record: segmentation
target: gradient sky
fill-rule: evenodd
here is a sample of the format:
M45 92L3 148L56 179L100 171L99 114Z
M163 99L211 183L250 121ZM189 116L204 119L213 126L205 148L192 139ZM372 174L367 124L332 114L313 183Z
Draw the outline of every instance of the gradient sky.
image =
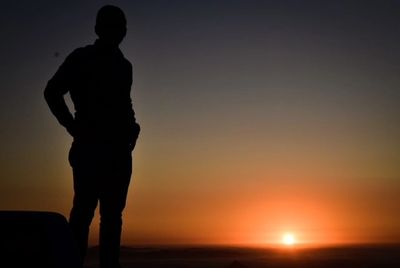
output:
M126 13L128 21L128 35L120 48L134 65L134 82L132 93L135 108L142 130L134 155L134 173L126 207L123 244L163 243L258 243L265 244L276 243L283 232L292 230L300 241L309 243L400 242L400 1L296 1L212 0L130 1L1 1L0 84L0 209L52 210L68 216L72 198L72 175L67 159L71 139L50 112L43 98L43 91L47 81L70 52L95 40L94 23L96 12L103 5L109 3L120 6ZM97 240L97 220L92 229L92 243Z

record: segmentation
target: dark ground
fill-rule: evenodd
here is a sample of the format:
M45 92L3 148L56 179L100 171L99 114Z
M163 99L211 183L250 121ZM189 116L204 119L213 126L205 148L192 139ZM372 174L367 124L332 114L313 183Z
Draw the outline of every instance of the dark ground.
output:
M121 254L121 262L123 268L154 268L158 267L169 268L184 268L221 268L236 267L257 268L261 267L282 268L296 267L309 268L380 268L392 267L396 268L400 267L400 245L372 245L368 246L353 246L312 249L272 249L229 247L135 247L123 247ZM91 268L97 268L97 248L90 248L86 267Z

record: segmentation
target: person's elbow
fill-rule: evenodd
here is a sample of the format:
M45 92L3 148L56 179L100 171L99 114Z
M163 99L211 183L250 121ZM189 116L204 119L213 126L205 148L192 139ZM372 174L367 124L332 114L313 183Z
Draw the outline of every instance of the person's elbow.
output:
M48 103L52 102L55 99L61 96L59 88L54 81L50 80L47 84L44 90L43 94L46 101Z

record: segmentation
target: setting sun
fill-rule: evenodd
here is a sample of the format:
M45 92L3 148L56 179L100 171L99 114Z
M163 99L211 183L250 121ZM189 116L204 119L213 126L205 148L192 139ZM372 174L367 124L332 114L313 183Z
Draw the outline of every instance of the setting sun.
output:
M282 237L282 243L285 245L290 246L295 244L296 242L295 236L291 233L285 233Z

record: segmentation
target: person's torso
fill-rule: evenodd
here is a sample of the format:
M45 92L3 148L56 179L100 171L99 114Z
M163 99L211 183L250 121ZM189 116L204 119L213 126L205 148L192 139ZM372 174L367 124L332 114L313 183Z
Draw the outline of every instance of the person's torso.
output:
M123 57L121 52L117 51L109 54L93 45L80 49L79 56L74 69L74 77L72 85L70 89L70 93L75 109L75 118L77 130L77 135L82 138L99 139L112 139L123 138L129 127L131 127L130 108L131 110L130 90L132 75L129 62Z

